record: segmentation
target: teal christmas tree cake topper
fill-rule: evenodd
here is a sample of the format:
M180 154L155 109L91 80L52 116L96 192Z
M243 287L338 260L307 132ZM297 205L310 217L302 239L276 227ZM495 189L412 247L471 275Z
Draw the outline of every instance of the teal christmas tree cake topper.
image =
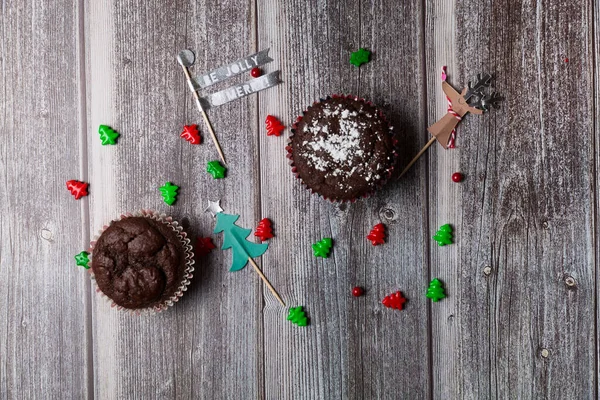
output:
M224 232L224 238L221 250L232 249L233 254L232 259L232 265L229 271L238 271L242 269L247 265L249 258L258 257L265 253L268 247L268 243L262 243L260 244L248 241L246 238L250 235L252 229L247 229L239 227L235 223L238 219L240 215L232 215L221 212L216 214L216 225L213 233Z
M246 239L251 234L251 229L247 229L240 227L235 224L240 215L234 215L223 213L217 202L209 202L208 210L216 216L216 223L214 233L218 233L223 232L224 236L223 242L221 250L232 249L232 265L229 271L238 271L243 269L249 261L255 270L279 302L285 307L285 303L275 289L267 279L253 259L254 257L258 257L264 254L268 248L268 243L255 243Z

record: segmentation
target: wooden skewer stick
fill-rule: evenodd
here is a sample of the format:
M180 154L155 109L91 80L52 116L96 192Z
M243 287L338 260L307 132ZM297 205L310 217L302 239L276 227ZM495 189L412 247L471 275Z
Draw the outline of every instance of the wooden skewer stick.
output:
M436 140L435 136L430 139L430 140L420 151L410 162L404 169L398 177L399 180L412 166L424 153Z
M183 70L189 87L192 92L194 96L197 107L201 114L204 120L221 159L225 165L226 163L224 155L214 131L205 111L201 104L199 95L197 91L195 90L190 73L188 69L189 65L193 64L194 57L193 52L188 50L184 50L178 55L177 59Z
M252 258L248 258L249 261L252 265L261 278L270 290L272 293L282 305L284 307L286 307L286 305L278 293L265 276Z

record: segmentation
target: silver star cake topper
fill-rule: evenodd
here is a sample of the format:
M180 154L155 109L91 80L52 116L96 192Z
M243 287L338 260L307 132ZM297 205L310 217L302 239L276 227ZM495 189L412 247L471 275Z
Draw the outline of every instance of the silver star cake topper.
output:
M210 212L214 218L215 216L216 218L216 214L223 212L223 210L220 206L220 200L214 201L210 201L209 199L208 203L208 207L206 208L205 208L204 212Z

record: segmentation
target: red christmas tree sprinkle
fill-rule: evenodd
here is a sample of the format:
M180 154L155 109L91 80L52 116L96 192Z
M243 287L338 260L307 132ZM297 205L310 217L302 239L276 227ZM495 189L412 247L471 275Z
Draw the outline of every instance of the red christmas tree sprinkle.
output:
M181 137L183 138L191 144L200 144L201 142L201 138L198 131L198 125L193 124L195 125L189 125L184 126L184 129L180 136Z
M87 189L89 185L88 183L83 182L75 180L70 180L66 182L66 184L67 188L70 192L75 198L77 200L84 196L88 195Z
M384 244L386 235L385 234L385 227L383 223L378 223L380 224L375 225L367 237L368 240L370 240L373 246Z
M274 237L272 230L271 221L267 218L263 218L259 223L254 234L256 236L260 238L261 242Z
M397 292L385 297L382 302L382 304L389 308L397 309L398 310L402 310L403 306L406 301L406 300L402 295L401 291L397 291Z
M210 253L212 249L215 249L216 247L213 243L211 238L209 237L199 237L198 239L197 237L196 250L196 254L200 257L206 256L206 255Z
M275 136L280 136L285 127L276 117L269 115L267 115L265 123L266 123L267 135L270 136L274 135Z

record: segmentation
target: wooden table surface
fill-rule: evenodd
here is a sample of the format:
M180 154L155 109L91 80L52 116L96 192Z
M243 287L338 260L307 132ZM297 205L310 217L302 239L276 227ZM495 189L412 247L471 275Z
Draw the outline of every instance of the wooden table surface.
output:
M239 1L225 0L154 2L116 1L7 1L0 5L0 399L187 399L464 399L592 399L598 392L597 224L600 115L600 7L598 1L440 0L406 1L381 0ZM485 70L496 74L496 88L506 99L501 109L482 116L469 115L459 125L456 150L433 146L403 179L392 182L372 198L337 206L308 193L292 175L285 156L286 137L266 137L265 115L276 114L288 126L312 101L332 93L355 94L379 104L393 123L400 142L399 166L404 166L429 138L425 128L447 112L440 84L440 66L448 65L449 81L458 88ZM312 323L303 329L286 321L287 310L281 307L251 268L230 274L230 251L215 251L199 262L190 290L176 306L156 316L136 317L113 309L95 294L88 275L73 260L102 226L121 213L149 207L181 220L192 237L210 235L215 222L203 211L209 200L220 199L227 212L239 214L241 226L254 227L263 216L272 219L276 235L259 264L289 305L304 305ZM207 161L218 158L174 57L184 47L196 50L195 72L202 72L268 47L274 60L266 70L282 69L280 86L208 111L229 163L228 178L214 181L205 171ZM438 248L430 237L445 222L455 226L456 245ZM424 297L429 281L436 276L445 282L448 298L435 304ZM199 123L205 143L193 147L178 136L184 124ZM383 246L373 247L364 237L378 221L387 224L389 238ZM336 241L330 259L315 259L309 245L326 236ZM167 180L182 187L177 203L169 208L156 190ZM109 124L121 133L117 146L101 146L97 131L99 124ZM66 180L90 181L90 195L77 202L65 188ZM380 299L399 289L409 300L404 311L388 310ZM372 61L358 69L349 64L349 54L361 47L373 50ZM366 287L366 295L358 300L350 295L353 285ZM449 176L459 170L466 176L464 183L454 184Z

